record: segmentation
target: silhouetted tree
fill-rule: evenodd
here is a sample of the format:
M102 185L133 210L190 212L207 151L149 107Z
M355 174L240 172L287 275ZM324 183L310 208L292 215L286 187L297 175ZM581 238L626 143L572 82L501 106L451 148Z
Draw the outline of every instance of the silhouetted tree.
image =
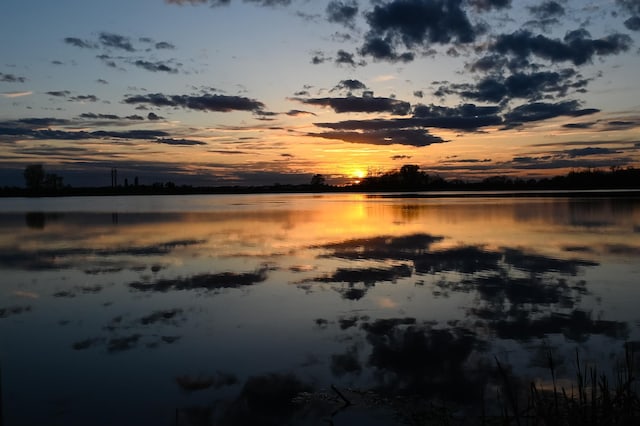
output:
M323 186L326 184L326 180L322 174L315 174L311 179L310 184L311 186L315 186L315 187L319 186Z
M40 163L26 166L23 175L24 175L26 187L31 190L38 190L42 188L45 178L45 172L43 167Z

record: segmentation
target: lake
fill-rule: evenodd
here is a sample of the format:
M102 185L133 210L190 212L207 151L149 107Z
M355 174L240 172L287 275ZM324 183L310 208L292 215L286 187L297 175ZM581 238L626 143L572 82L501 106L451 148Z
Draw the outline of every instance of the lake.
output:
M574 377L576 350L585 364L613 371L626 343L640 341L640 196L611 197L599 192L575 197L459 196L426 197L396 194L294 194L0 199L0 356L4 425L53 425L326 424L397 424L399 418L385 401L401 396L423 398L470 410L497 388L496 359L524 382L550 383L545 354L552 352L561 378ZM343 396L356 403L340 410Z

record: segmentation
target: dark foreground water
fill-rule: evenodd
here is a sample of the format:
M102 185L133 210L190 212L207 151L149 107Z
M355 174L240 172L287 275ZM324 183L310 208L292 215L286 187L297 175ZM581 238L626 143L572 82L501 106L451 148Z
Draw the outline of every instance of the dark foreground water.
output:
M570 198L431 198L342 195L273 195L27 199L0 199L0 358L4 424L18 425L328 424L394 424L400 421L390 408L376 408L374 399L416 395L425 401L432 398L471 413L485 395L493 395L496 384L496 358L523 380L544 384L551 380L545 366L545 350L552 348L561 376L573 377L576 348L584 361L608 370L623 353L623 343L640 340L640 198L609 198L602 194ZM331 384L357 403L340 411L341 401ZM375 397L347 393L349 389L375 391Z

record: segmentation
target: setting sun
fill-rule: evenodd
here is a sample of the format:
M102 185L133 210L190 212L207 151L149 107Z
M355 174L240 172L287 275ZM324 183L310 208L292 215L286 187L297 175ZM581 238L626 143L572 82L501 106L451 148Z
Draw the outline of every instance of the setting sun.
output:
M365 177L366 176L366 172L360 169L357 169L352 172L352 177L359 179L361 179Z

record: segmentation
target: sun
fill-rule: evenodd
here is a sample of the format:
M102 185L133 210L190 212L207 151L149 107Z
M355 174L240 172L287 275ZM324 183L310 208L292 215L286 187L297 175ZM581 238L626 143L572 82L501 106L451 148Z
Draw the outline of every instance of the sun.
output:
M366 176L366 172L360 169L357 169L353 171L352 174L353 177L358 179L362 179Z

